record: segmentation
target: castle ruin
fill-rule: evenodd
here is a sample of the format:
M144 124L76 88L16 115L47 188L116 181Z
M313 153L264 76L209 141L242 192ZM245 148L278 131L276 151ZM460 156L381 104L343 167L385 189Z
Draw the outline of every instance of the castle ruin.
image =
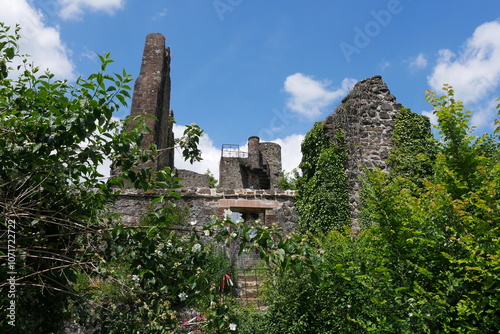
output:
M223 145L220 163L220 188L209 189L209 176L192 171L175 168L174 159L173 113L170 109L170 51L165 45L165 37L158 33L147 34L140 73L135 83L132 101L129 126L137 125L137 116L154 116L154 118L144 118L150 131L145 132L140 148L147 148L152 143L156 144L160 154L154 163L148 162L140 167L153 167L158 170L168 167L175 171L177 176L183 178L181 182L182 188L177 191L182 195L178 205L190 207L190 218L201 226L208 223L213 215L221 219L227 209L241 214L244 219L261 219L264 224L278 223L289 233L296 225L296 216L293 204L295 192L277 189L278 178L282 170L281 157L281 148L278 144L260 141L258 137L250 137L248 143L248 152L243 152L238 145ZM135 224L140 222L140 218L145 212L147 205L155 195L132 189L124 189L118 197L113 209L122 215L124 223Z
M276 223L286 231L292 231L297 223L294 203L295 191L278 189L277 184L282 169L281 156L281 148L278 144L260 141L258 137L253 136L248 139L248 152L243 151L238 145L223 145L220 160L220 187L210 189L208 175L199 174L189 170L176 170L177 176L184 178L181 182L183 188L179 190L182 204L190 207L190 218L201 225L210 222L210 217L215 215L222 219L225 210L229 209L240 214L249 219L261 218L265 224ZM392 147L392 137L395 118L401 107L379 75L358 82L335 110L323 123L325 135L335 140L335 129L341 129L344 133L348 154L346 169L348 181L349 202L353 228L358 229L358 213L360 209L361 177L366 169L377 167L384 169L388 167L386 162ZM152 115L156 118L146 120L151 133L145 133L141 147L148 147L150 143L155 143L160 152L155 164L144 166L162 169L167 166L174 169L173 113L170 109L170 51L165 46L165 37L158 33L147 35L140 74L135 83L130 117L141 115ZM129 189L122 192L115 205L116 212L123 214L124 223L134 223L144 212L147 203L153 198L153 194L149 194Z
M346 170L348 181L349 202L351 215L351 224L354 229L358 229L358 215L361 205L360 201L361 181L364 171L377 167L383 170L387 168L387 160L393 146L392 139L394 127L394 120L402 106L391 93L387 86L382 80L380 75L362 80L357 83L331 115L328 116L324 122L325 135L335 140L335 130L339 128L343 131L348 153Z
M281 156L281 148L278 144L270 142L260 142L259 137L253 136L248 139L248 152L241 151L238 145L225 144L222 148L219 167L220 181L220 187L232 189L240 188L261 189L275 189L282 169Z

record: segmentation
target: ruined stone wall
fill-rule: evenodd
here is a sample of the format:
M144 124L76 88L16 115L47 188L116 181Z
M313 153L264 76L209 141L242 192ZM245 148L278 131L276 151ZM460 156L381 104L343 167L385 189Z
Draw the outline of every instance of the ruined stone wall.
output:
M295 191L238 189L183 188L177 190L181 196L181 199L171 199L182 213L187 212L189 222L195 223L194 227L200 230L205 225L211 223L213 215L221 221L224 217L224 212L228 209L232 211L241 213L246 220L262 219L262 224L269 226L274 224L283 229L281 233L285 235L293 231L297 225L297 216L294 204ZM111 210L122 215L122 221L127 224L135 225L140 224L141 218L147 211L150 202L156 195L152 193L129 189L122 192L118 197ZM229 243L227 250L228 255L233 264L241 268L249 269L256 264L259 258L259 254L254 252L237 257L238 248L237 244Z
M360 197L361 183L360 178L363 174L363 168L369 169L376 167L383 169L387 168L386 160L392 147L392 138L394 126L394 119L400 110L401 106L390 92L387 86L382 80L381 75L359 81L343 100L342 104L335 109L334 113L327 117L324 123L325 135L335 139L335 129L342 129L344 133L348 151L347 172L349 187L349 196L353 227L358 228L357 220L360 207Z
M199 187L204 188L210 188L210 180L208 174L200 174L193 171L182 169L176 169L176 176L184 179L180 183L183 187L188 188L195 188Z
M196 221L199 227L209 223L214 215L223 220L224 210L230 209L236 212L264 212L268 224L275 223L283 229L285 234L296 228L297 218L293 202L295 191L238 189L206 188L183 188L176 190L181 196L181 200L171 199L180 206L189 206L189 221ZM142 216L146 213L149 204L156 194L133 189L125 189L118 197L111 210L122 215L122 221L127 224L139 224Z
M239 151L239 145L228 145L234 147L238 147L238 151L230 151L225 155L224 147L219 166L220 187L229 188L275 189L282 171L281 154L281 148L279 144L268 142L260 142L259 137L251 136L248 140L248 153Z
M233 189L244 188L242 175L240 167L240 158L236 157L221 157L219 164L219 185L223 188Z

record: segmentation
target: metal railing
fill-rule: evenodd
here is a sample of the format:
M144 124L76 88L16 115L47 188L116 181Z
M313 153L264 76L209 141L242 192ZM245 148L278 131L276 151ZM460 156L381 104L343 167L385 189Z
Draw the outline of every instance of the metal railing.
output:
M221 155L222 157L237 158L248 158L248 153L240 150L240 146L235 144L223 144L222 146Z

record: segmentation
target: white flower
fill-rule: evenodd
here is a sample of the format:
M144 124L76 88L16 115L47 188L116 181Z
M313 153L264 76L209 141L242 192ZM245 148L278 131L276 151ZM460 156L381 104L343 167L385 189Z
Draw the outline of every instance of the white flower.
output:
M236 221L237 224L244 222L244 219L240 216Z
M409 317L413 317L413 313L410 312L408 315Z
M229 209L225 209L224 212L224 218L229 220L230 218L231 220L232 211Z
M180 300L181 301L182 301L186 300L188 296L185 292L181 292L181 294L180 292L178 296Z
M237 325L233 323L230 323L229 325L229 329L232 331L236 331Z
M134 281L138 281L136 282L140 281L140 277L137 275L132 275L132 280Z
M236 238L237 236L238 235L234 232L229 235L233 238Z
M193 245L192 248L192 252L195 252L196 253L200 251L201 249L201 245L197 243L198 244Z
M210 231L208 230L204 230L204 234L205 236L209 236L210 235Z
M197 220L193 220L195 221L191 221L190 224L191 225L193 226L197 224Z
M254 239L257 235L257 231L254 229L250 229L248 232L247 236L251 239Z

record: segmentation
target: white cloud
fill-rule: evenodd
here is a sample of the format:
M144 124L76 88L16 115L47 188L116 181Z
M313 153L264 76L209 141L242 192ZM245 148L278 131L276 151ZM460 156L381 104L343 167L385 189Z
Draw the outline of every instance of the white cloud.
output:
M98 61L98 57L97 53L89 49L89 48L85 46L84 45L83 50L80 54L80 59L84 59L83 58L93 61Z
M422 111L421 114L425 116L429 117L430 121L432 125L437 125L437 116L431 111Z
M168 9L166 8L162 8L164 9L160 11L155 14L152 19L153 21L158 20L166 16L167 16L168 12Z
M341 87L335 90L329 90L330 83L324 80L320 81L314 79L310 76L305 75L301 73L297 73L287 77L284 84L284 88L285 92L291 95L287 101L287 107L294 112L311 119L321 115L321 110L329 105L335 100L345 95L348 91L356 82L356 80L348 78L344 79L341 84Z
M44 21L44 17L41 11L37 10L26 0L17 0L15 1L0 1L0 21L14 28L17 23L21 26L21 34L20 49L22 54L29 54L31 57L31 61L43 71L49 69L58 79L67 79L71 80L76 77L74 65L69 56L71 52L61 40L60 33L57 27L51 27L46 25Z
M494 122L496 118L496 113L498 102L495 98L488 101L488 102L475 107L473 111L472 116L470 121L470 125L477 128L477 129L481 129L480 133L489 132L495 129Z
M85 10L98 11L103 11L109 14L113 14L117 10L123 8L125 0L58 0L58 2L61 7L59 14L63 19L79 19Z
M421 69L426 67L428 63L427 59L424 54L420 53L419 55L414 58L410 60L410 67L412 70L416 70Z
M293 134L282 139L280 138L271 141L278 144L281 146L282 164L282 168L285 172L289 172L295 168L297 168L300 163L302 158L301 149L301 144L305 136L301 134Z
M380 67L382 71L383 71L392 65L391 64L390 62L385 60L386 59L383 59L380 64Z
M182 153L179 148L175 150L175 155L174 159L176 168L181 169L185 169L197 172L202 174L206 173L207 169L214 174L215 178L219 179L219 164L221 153L220 149L216 147L208 135L205 133L200 139L198 148L201 150L202 161L191 164L182 157ZM174 124L173 131L176 138L182 137L185 126L181 126Z
M457 54L448 49L444 49L439 51L437 63L428 79L428 83L435 91L440 91L444 83L451 84L454 88L456 97L466 103L475 102L483 98L497 88L500 80L500 38L500 21L491 21L483 24L477 27L472 36L465 42L463 46Z

